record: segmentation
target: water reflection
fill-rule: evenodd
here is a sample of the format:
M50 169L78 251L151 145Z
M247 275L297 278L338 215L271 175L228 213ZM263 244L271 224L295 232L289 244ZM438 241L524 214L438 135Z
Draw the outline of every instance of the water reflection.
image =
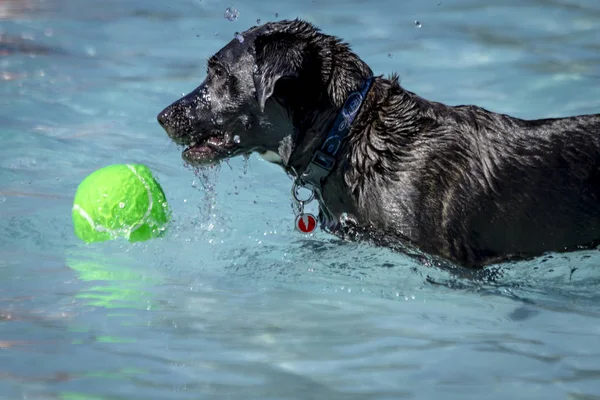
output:
M152 309L152 294L148 288L153 284L159 283L154 279L135 269L135 264L117 261L102 257L98 260L90 260L83 258L69 257L66 265L76 271L78 278L88 284L74 296L77 300L81 300L83 304L110 309L117 308L148 310Z

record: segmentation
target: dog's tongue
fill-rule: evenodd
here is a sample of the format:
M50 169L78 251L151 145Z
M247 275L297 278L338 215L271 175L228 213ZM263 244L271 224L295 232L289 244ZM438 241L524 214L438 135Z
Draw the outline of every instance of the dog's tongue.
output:
M230 147L234 146L234 142L230 141L227 134L223 136L218 136L210 137L204 141L189 146L185 151L195 153L206 153L215 152L215 150L225 150Z

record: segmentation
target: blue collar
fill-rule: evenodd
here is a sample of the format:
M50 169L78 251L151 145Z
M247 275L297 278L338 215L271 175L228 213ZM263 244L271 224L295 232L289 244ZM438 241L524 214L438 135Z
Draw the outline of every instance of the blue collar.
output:
M338 115L332 127L320 148L313 155L308 165L303 173L299 176L298 180L302 186L308 186L315 190L320 191L323 180L327 177L335 165L337 160L336 156L341 148L342 142L349 132L353 121L358 114L368 91L372 85L373 77L369 77L359 91L352 92L348 97L342 109Z

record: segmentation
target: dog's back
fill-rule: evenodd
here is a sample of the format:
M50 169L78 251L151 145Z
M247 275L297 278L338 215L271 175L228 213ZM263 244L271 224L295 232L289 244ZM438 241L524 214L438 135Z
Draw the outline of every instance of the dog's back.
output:
M412 132L412 139L398 138L397 155L401 155L392 180L399 184L384 190L384 197L396 197L397 203L384 203L382 219L389 228L396 228L423 249L469 265L480 265L513 256L518 257L540 254L547 251L571 250L583 245L591 245L600 240L600 115L527 121L495 113L473 106L450 107L427 101L406 91L404 101L413 101L415 115L411 119L420 132ZM407 117L405 106L397 119L400 126ZM410 160L410 167L401 165L403 160Z
M580 116L562 119L527 121L515 121L515 127L500 126L496 132L494 125L485 127L487 139L483 141L483 150L479 159L480 167L479 179L483 182L482 188L488 192L483 195L473 196L471 205L478 211L471 214L472 233L480 236L473 238L479 253L476 258L507 255L537 255L546 251L557 251L572 250L581 245L591 245L600 239L600 116Z

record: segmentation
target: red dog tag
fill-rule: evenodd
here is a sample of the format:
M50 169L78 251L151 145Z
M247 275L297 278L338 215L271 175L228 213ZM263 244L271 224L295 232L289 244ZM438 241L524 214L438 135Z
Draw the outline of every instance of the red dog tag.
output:
M313 232L316 228L317 224L317 220L315 216L309 213L302 213L297 216L296 221L296 229L302 233L309 234Z

